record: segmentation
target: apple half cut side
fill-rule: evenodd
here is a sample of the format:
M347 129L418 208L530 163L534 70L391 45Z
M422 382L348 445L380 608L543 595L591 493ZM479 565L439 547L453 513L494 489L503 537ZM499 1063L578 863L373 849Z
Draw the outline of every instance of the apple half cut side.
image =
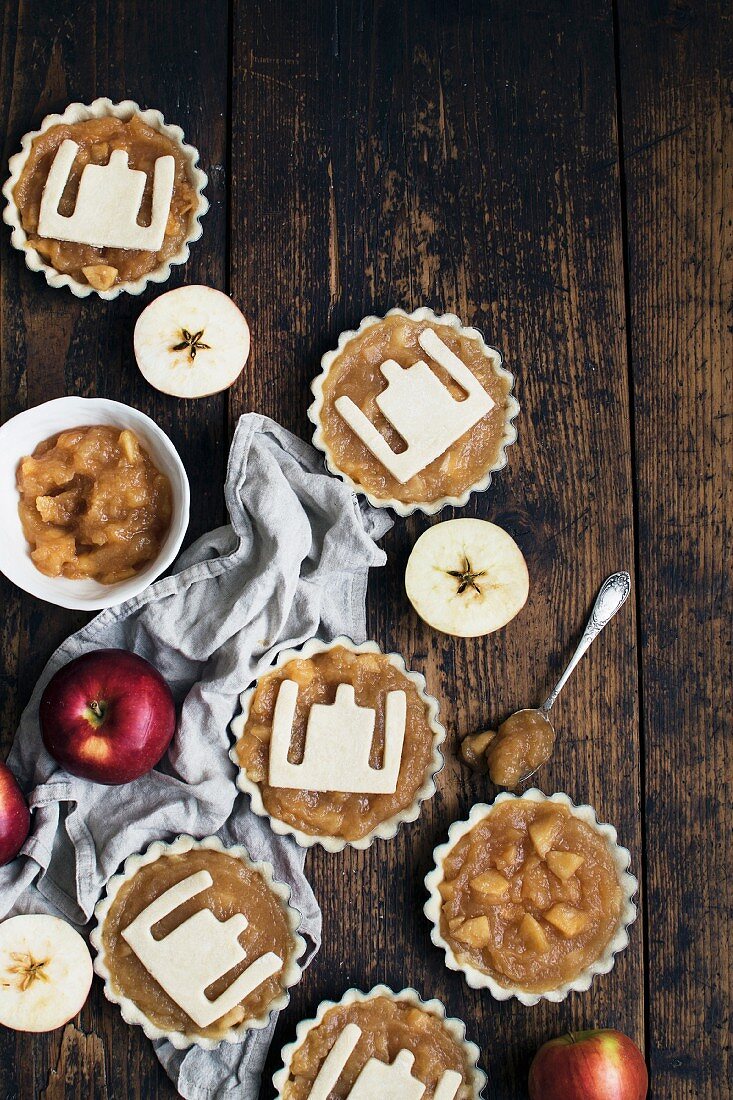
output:
M0 1024L17 1031L41 1033L51 1031L63 1025L76 1016L86 1001L92 981L93 969L89 949L81 936L71 925L57 917L36 914L16 916L0 923Z
M512 620L526 603L529 590L529 576L524 556L516 543L506 531L491 522L475 519L456 519L435 524L423 533L414 545L406 566L405 581L407 596L418 614L427 624L444 633L460 637L479 637L496 631Z
M250 352L250 331L246 319L233 301L223 292L207 286L194 284L174 289L153 300L140 315L134 329L134 352L139 369L148 382L159 391L173 396L192 399L208 396L231 387L245 366Z

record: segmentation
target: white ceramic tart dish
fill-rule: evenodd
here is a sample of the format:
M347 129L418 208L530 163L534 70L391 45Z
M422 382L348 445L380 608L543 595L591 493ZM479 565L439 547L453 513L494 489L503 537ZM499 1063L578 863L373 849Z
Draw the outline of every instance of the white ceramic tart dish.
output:
M300 649L285 650L279 654L277 660L240 698L241 712L234 718L230 728L235 741L229 756L238 769L237 785L241 791L249 795L251 808L258 816L267 817L274 832L280 835L291 835L302 848L319 844L326 850L333 853L339 852L348 846L358 849L366 849L377 839L392 839L403 823L413 821L420 815L422 803L433 796L436 790L435 777L444 764L440 747L447 734L438 719L438 702L426 692L425 678L420 674L407 669L403 658L397 653L383 653L375 642L367 641L357 645L347 637L338 637L328 644L317 639L308 640ZM237 753L238 742L245 732L257 686L262 678L294 661L305 661L312 657L342 647L353 654L379 654L413 686L424 709L424 716L432 735L429 758L411 803L381 821L367 834L357 839L349 839L341 835L321 835L307 832L270 813L265 806L260 785L249 777ZM400 775L406 763L403 756L400 767Z
M433 851L434 866L424 879L429 896L423 910L431 925L431 941L445 952L445 963L449 970L462 972L467 983L472 989L487 989L495 999L503 1001L514 997L526 1006L533 1006L541 1000L560 1002L572 992L586 992L590 987L594 976L608 973L613 967L616 955L628 946L629 940L628 927L636 920L637 911L632 899L638 888L638 881L629 872L630 852L617 843L617 833L613 826L599 822L593 808L588 805L575 805L563 792L547 796L536 789L530 789L519 796L504 792L491 804L474 804L467 820L453 823L449 829L448 840ZM620 895L619 915L615 927L598 957L576 975L556 987L541 992L528 990L520 985L500 982L493 976L464 957L458 958L452 945L447 942L441 930L441 913L444 902L440 889L444 882L444 862L458 843L499 807L510 802L527 802L561 806L586 825L603 840L616 873Z
M214 836L200 840L180 835L175 841L168 843L160 841L152 843L145 852L128 857L121 872L109 880L105 893L95 908L96 925L91 934L90 941L95 951L94 970L104 981L104 992L107 999L119 1006L123 1018L128 1024L139 1025L150 1040L167 1039L178 1049L185 1049L193 1045L213 1050L221 1043L240 1043L249 1031L266 1027L273 1012L278 1012L289 1003L289 989L300 980L302 969L297 960L302 958L306 945L298 930L302 916L290 903L291 887L274 879L273 869L269 863L252 861L243 846L225 846ZM224 853L240 861L250 870L259 873L270 894L274 895L285 918L293 948L278 973L275 968L280 959L274 954L269 976L277 974L280 991L259 1015L246 1019L214 1036L208 1036L193 1030L167 1030L159 1026L128 996L114 982L104 941L105 922L123 885L130 882L144 868L160 860L189 853L207 853ZM164 944L171 940L172 973L189 975L193 967L182 970L178 962L184 953L175 939L180 927L199 921L197 941L206 944L209 955L217 956L212 941L220 937L227 948L236 947L234 937L246 928L249 922L239 915L229 919L238 923L233 930L227 931L229 921L221 922L205 908L157 942ZM128 933L161 900L157 897L124 931ZM220 974L225 975L231 967L231 952L223 956L219 951ZM151 913L149 924L164 918L165 913ZM261 958L253 963L251 969L264 962ZM237 978L227 988L232 988L241 978ZM192 960L195 954L188 950L187 955ZM187 896L196 896L192 889ZM206 997L202 988L199 996ZM171 912L162 901L161 906Z
M189 256L189 246L200 238L202 232L201 219L210 206L203 193L208 181L206 174L198 167L199 154L196 148L184 142L184 133L180 126L166 123L160 111L142 108L131 99L115 103L107 98L97 98L91 104L71 103L62 114L50 114L44 118L38 130L26 133L21 140L21 150L9 159L10 175L1 190L7 202L2 217L12 230L11 241L14 247L24 253L27 266L32 270L43 272L48 284L54 288L67 287L76 297L86 297L93 293L106 300L114 299L124 292L138 296L150 282L165 282L170 276L171 266L185 263ZM29 157L34 139L53 127L62 124L72 124L111 116L126 122L137 116L147 125L169 138L178 148L186 163L186 175L196 198L196 205L190 213L187 233L174 253L140 278L115 284L108 289L99 289L53 267L34 247L22 225L20 212L13 193Z
M318 1007L315 1018L297 1023L295 1040L284 1047L281 1053L283 1065L272 1077L278 1100L290 1100L292 1093L293 1077L292 1068L294 1058L312 1032L322 1024L326 1015L333 1009L364 1005L379 998L385 998L408 1006L435 1018L452 1041L463 1049L463 1080L456 1091L455 1087L445 1091L454 1093L455 1100L481 1100L487 1076L478 1065L479 1049L476 1044L466 1039L464 1023L460 1020L447 1016L444 1004L437 999L424 1001L414 989L406 988L396 993L384 985L379 985L366 993L352 988L347 991L339 1002L323 1001Z
M437 314L429 307L421 307L409 313L399 307L389 310L384 317L370 316L363 318L357 330L344 331L339 337L337 347L321 356L321 373L310 384L314 399L308 410L308 416L314 427L313 444L323 452L328 471L343 480L355 492L365 496L372 506L391 509L400 516L408 516L417 511L432 515L449 506L464 507L472 493L489 489L493 474L507 466L507 448L516 441L517 431L514 422L520 410L519 403L513 393L514 375L504 367L501 352L487 344L478 329L463 326L456 314ZM397 493L380 496L360 482L359 478L344 470L327 438L323 422L325 400L324 385L334 365L351 343L358 340L370 329L400 317L411 322L428 322L430 326L445 326L466 340L478 345L480 352L490 362L491 372L506 385L503 422L497 450L492 460L476 471L477 476L473 482L457 491L427 501L398 499ZM479 396L485 398L484 392L473 375L444 346L443 350L464 373L469 383L477 388ZM418 416L412 415L413 429L419 431L414 422L434 424L443 420L441 415L434 415L427 407ZM409 396L414 390L414 379L408 382L406 377L402 383ZM443 454L449 454L454 445L460 445L460 437L456 436ZM406 433L400 433L398 424L392 425L405 442ZM431 459L431 464L424 468L424 474L437 463ZM384 446L383 437L377 436L377 445ZM459 407L465 403L452 401L449 405ZM421 354L419 347L410 358L416 358ZM387 389L398 380L391 377ZM387 391L383 390L379 397L381 402ZM432 454L440 454L439 445ZM357 408L356 415L362 416Z

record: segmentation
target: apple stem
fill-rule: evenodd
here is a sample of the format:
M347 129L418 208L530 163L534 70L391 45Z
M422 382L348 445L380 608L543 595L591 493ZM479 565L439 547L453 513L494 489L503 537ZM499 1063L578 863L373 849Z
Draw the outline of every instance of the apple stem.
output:
M577 1041L573 1032L572 1031L568 1031L568 1035L570 1039L571 1043L575 1044Z
M97 718L102 719L103 717L103 709L98 701L95 700L90 703L90 708Z

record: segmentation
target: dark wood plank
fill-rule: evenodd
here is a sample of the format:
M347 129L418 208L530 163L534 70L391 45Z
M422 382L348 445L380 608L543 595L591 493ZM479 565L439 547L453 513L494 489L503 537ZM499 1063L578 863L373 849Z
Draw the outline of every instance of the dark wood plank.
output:
M282 1015L268 1065L270 1074L298 1019L353 984L365 989L382 980L442 998L482 1047L490 1098L524 1097L529 1056L544 1039L569 1027L610 1025L644 1041L641 922L633 930L631 948L588 996L530 1010L474 993L444 968L421 911L432 848L473 802L494 796L489 783L469 777L454 759L459 736L541 698L567 656L603 576L634 562L631 461L616 115L613 24L610 4L549 2L527 11L517 4L334 4L322 3L235 3L233 33L232 285L254 325L252 368L232 395L231 418L254 406L304 434L309 383L339 331L395 304L454 309L500 347L519 379L520 441L490 492L473 500L464 513L492 518L516 534L528 557L533 589L526 610L507 630L482 642L455 642L430 632L411 614L402 590L405 556L427 520L399 521L386 542L390 564L370 585L369 614L372 636L425 672L449 730L447 762L436 798L394 842L334 857L311 851L306 867L324 912L324 947ZM540 784L594 804L631 848L637 875L642 865L634 607L628 606L582 665L558 707L559 749Z
M641 577L643 718L645 728L649 942L649 1047L654 1097L682 1100L730 1097L731 881L731 594L733 414L733 331L730 312L733 271L733 134L730 92L733 75L733 13L729 3L684 4L622 1L619 6L621 95L630 270L631 336L637 464Z
M205 234L185 268L177 268L165 288L197 280L226 289L226 205L225 172L228 124L228 6L225 0L208 2L205 20L198 0L156 0L155 5L67 0L5 4L2 46L2 103L6 129L3 159L16 150L23 133L37 125L48 111L62 110L72 99L87 102L101 94L117 100L130 97L181 124L188 139L199 148L210 181L206 192L213 206L204 220ZM0 319L2 326L0 414L4 420L25 408L64 394L111 397L143 409L168 431L185 461L192 487L192 513L188 541L224 520L223 481L227 448L224 397L186 403L157 394L139 376L132 351L132 329L144 305L162 289L154 285L140 298L123 297L111 303L76 299L66 290L51 290L40 275L28 271L4 229L1 248ZM5 1075L0 1095L10 1097L61 1096L98 1097L175 1096L140 1029L125 1028L96 985L77 1027L36 1039L0 1032L0 1064ZM21 595L0 577L2 679L0 683L1 749L6 752L20 711L52 649L84 619Z

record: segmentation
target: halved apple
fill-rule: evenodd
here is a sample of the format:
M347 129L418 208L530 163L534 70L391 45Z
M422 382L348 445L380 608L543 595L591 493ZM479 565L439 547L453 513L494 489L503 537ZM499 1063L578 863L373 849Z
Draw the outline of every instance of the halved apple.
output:
M474 519L457 519L441 522L431 527L417 540L408 560L405 577L407 596L420 617L428 624L441 632L460 637L477 637L492 633L509 623L525 604L529 590L529 578L526 563L521 551L509 534L491 522Z
M140 315L134 329L134 350L139 369L148 382L163 393L184 398L197 398L214 394L228 388L234 383L246 364L250 349L250 332L246 319L232 300L221 291L202 285L188 285L170 291L153 300Z
M38 914L16 916L0 923L0 1024L17 1031L41 1033L53 1030L65 1024L79 1012L87 999L93 975L91 956L84 940L70 924L56 917Z

